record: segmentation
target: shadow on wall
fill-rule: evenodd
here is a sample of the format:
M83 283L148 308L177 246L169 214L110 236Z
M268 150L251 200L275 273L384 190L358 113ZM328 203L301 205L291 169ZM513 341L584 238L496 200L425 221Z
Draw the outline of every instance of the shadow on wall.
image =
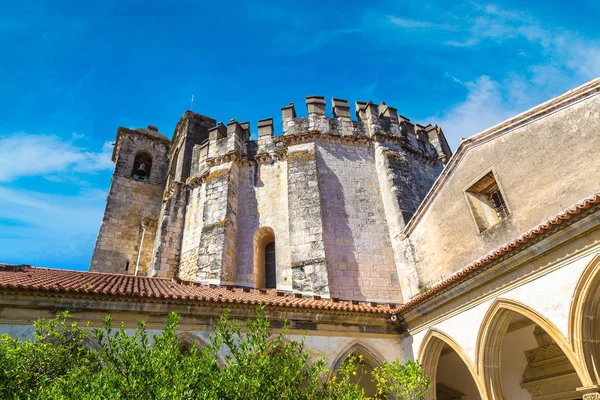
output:
M237 218L238 218L238 244L237 255L236 276L243 277L243 281L236 282L239 284L255 286L254 249L255 244L254 237L257 230L260 226L260 218L258 208L258 202L256 188L264 186L264 182L260 178L259 168L257 164L248 168L247 177L244 173L240 176L245 176L247 182L240 182L239 203Z
M344 188L336 173L332 171L320 155L317 160L320 190L323 225L323 234L327 264L328 277L331 297L356 300L366 300L362 290L359 274L358 261L356 257L357 250L351 228L344 195ZM340 155L328 154L339 160L344 160Z

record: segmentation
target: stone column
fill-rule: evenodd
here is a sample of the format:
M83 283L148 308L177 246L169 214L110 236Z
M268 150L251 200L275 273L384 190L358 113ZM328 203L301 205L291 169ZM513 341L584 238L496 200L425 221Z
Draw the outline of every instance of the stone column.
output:
M294 291L323 296L329 296L329 288L323 236L323 230L315 142L288 146L288 183L290 243L293 276L292 285Z

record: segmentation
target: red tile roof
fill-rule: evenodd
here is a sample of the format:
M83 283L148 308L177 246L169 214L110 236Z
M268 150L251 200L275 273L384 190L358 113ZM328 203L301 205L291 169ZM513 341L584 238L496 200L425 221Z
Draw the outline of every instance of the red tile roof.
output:
M507 243L494 250L483 257L445 279L427 291L414 297L397 310L400 314L405 313L424 301L437 295L478 272L482 268L500 260L502 257L518 251L532 244L543 235L574 219L600 203L600 192L599 192L564 210L554 217L549 219L523 234L518 238Z
M0 290L7 289L49 293L82 294L101 296L115 296L142 299L162 299L167 300L217 302L222 303L256 305L261 303L267 306L293 308L381 314L393 313L396 306L366 302L321 299L317 296L306 297L273 289L261 290L238 287L222 287L211 285L204 285L172 279L146 277L120 274L74 271L32 267L27 265L14 265L0 264Z
M305 297L273 289L261 290L237 287L222 287L210 285L204 285L174 279L156 278L107 273L73 271L31 267L27 265L14 265L0 264L0 291L8 289L47 293L68 293L101 296L129 297L140 299L158 299L180 301L197 301L236 304L256 305L261 303L267 306L291 308L379 314L388 314L405 313L425 301L445 291L473 275L483 268L514 252L518 251L533 243L544 234L580 216L600 203L600 192L567 209L525 233L518 238L502 246L447 278L426 292L414 297L408 302L401 306L354 301L330 300L322 299L317 296Z

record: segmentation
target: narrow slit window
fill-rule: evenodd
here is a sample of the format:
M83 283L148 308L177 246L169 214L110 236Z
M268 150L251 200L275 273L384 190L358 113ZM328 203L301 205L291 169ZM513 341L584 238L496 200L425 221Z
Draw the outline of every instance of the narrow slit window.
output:
M276 262L275 243L270 241L265 247L265 288L276 288Z

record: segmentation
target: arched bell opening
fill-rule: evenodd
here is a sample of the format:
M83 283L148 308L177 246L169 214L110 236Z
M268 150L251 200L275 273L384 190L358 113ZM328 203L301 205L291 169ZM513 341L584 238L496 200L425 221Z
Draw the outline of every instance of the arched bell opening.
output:
M137 180L148 181L149 179L152 167L152 156L149 152L145 151L140 151L135 155L133 168L132 171L132 177Z

